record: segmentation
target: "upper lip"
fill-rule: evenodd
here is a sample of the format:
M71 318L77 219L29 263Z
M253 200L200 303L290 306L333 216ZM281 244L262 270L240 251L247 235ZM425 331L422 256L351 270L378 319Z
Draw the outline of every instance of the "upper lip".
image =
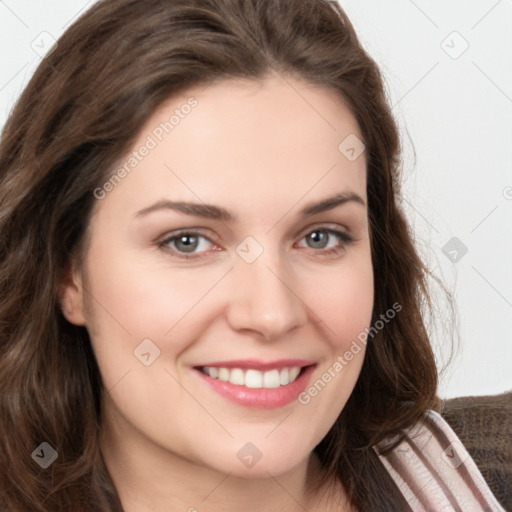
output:
M244 369L254 369L262 371L294 367L303 367L315 364L313 361L301 359L283 359L267 362L254 359L246 359L242 360L234 360L215 362L211 362L194 366L197 368L208 367L239 368Z

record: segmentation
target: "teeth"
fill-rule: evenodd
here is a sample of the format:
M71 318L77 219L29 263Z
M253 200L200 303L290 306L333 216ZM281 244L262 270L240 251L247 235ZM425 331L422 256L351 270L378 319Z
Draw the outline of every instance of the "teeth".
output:
M229 382L236 385L244 385L244 374L242 370L236 368L231 370L229 378Z
M265 388L269 389L287 385L295 381L301 371L301 367L296 367L284 368L280 370L276 369L263 372L254 369L244 370L239 368L209 367L202 367L202 372L209 376L232 384L245 386L249 388Z
M280 374L279 370L275 369L275 370L268 371L263 374L263 387L268 388L276 388L280 386Z
M297 377L300 372L300 367L294 367L290 369L289 378L290 381L294 381Z
M261 371L251 369L246 371L244 386L251 388L263 388L263 375Z
M229 381L230 373L228 369L226 368L219 368L218 371L218 379L226 382Z

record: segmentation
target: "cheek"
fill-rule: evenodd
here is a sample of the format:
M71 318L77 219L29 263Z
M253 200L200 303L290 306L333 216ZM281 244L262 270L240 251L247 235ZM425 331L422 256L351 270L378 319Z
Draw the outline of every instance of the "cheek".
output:
M311 274L310 279L305 280L306 286L302 294L307 297L308 305L317 315L319 321L324 325L326 335L335 351L345 350L356 337L369 326L373 310L374 292L373 273L370 256L360 252L355 262L349 261L334 271L332 269Z
M117 259L93 270L94 279L90 281L90 287L94 294L91 298L93 309L108 321L117 320L127 331L146 336L150 334L161 336L181 320L218 280L218 272L195 270L181 271L162 267L152 268L132 262L127 258Z
M316 396L319 391L328 386L329 391L322 393L323 399L315 405L324 409L324 414L332 419L341 411L357 380L362 366L366 347L366 334L371 325L374 296L374 287L373 270L369 253L360 253L335 271L316 272L314 278L305 282L315 283L302 293L308 298L308 304L315 312L328 347L327 358L323 360L318 371L321 381L311 392L311 397Z
M162 264L149 266L127 250L120 258L114 251L97 251L91 249L88 261L85 299L88 330L105 380L114 382L135 364L140 364L134 357L134 350L146 339L152 340L163 356L160 362L165 359L171 361L187 347L194 334L210 316L204 308L209 301L205 300L229 268L211 268L179 269L166 267Z
M365 334L370 326L373 307L373 274L370 257L360 253L357 258L338 268L336 272L315 273L315 286L310 286L308 304L318 315L325 343L328 347L326 354L309 385L298 397L298 401L302 408L312 432L312 439L317 443L325 436L345 406L359 377L364 358L366 346L362 334Z

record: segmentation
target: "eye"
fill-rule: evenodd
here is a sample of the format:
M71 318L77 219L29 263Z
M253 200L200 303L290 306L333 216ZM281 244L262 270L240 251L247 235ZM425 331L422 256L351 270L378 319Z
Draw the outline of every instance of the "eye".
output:
M156 243L161 249L172 253L175 257L186 259L198 258L210 250L219 250L220 248L206 236L197 231L190 230L175 233ZM298 246L311 249L316 253L324 255L334 255L345 250L347 245L355 240L348 234L341 231L329 228L317 228L307 233L301 240Z
M171 250L174 254L175 252L180 257L188 258L193 257L199 253L206 252L210 246L215 246L215 244L205 236L195 231L182 231L166 238L157 244L163 249Z
M348 244L354 241L353 237L341 231L327 228L318 228L308 233L301 239L305 241L307 247L323 254L333 254L344 250ZM298 246L304 247L303 243Z

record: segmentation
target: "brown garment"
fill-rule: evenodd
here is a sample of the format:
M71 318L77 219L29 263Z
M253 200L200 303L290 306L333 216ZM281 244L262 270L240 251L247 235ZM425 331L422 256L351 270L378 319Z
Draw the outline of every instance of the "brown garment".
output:
M441 414L457 435L475 462L496 498L506 510L512 511L512 392L493 396L472 396L443 400Z

